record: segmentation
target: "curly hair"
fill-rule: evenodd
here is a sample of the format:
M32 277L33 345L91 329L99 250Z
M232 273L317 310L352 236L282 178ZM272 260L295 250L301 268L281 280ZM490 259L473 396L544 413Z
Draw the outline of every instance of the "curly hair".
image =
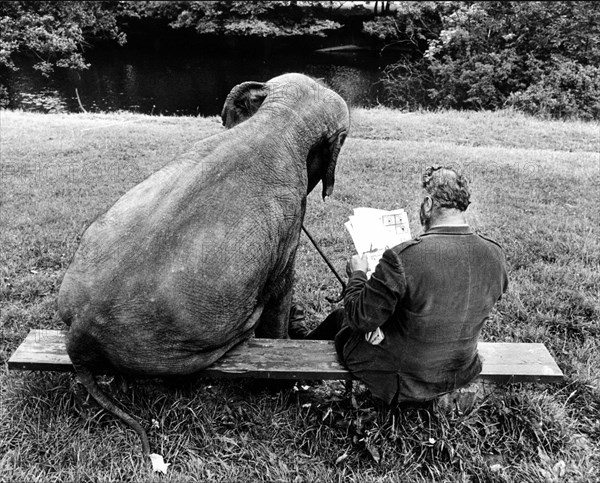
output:
M445 167L440 166L426 168L422 178L422 186L433 201L435 206L442 208L453 208L464 212L470 204L470 193L467 179L462 175L458 173L451 167Z

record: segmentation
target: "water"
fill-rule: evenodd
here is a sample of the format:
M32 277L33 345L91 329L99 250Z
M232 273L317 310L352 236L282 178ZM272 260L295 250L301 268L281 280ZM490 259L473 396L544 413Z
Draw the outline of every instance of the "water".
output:
M285 72L300 72L322 79L342 96L351 106L371 106L385 101L380 82L381 70L389 60L379 57L376 52L359 52L339 54L322 54L314 52L291 52L268 55L237 52L233 50L221 52L190 48L188 52L166 53L151 49L113 48L87 54L86 59L92 64L88 70L77 72L58 71L49 78L45 78L31 68L24 66L8 78L10 101L9 107L48 112L81 111L74 91L77 87L83 107L89 112L122 110L159 115L219 115L226 96L233 86L247 80L265 81Z

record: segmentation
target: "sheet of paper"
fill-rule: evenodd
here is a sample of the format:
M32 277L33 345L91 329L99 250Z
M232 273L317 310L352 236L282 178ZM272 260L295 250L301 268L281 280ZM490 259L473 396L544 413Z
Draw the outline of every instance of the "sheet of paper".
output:
M354 208L353 215L349 216L349 220L344 225L349 233L355 246L357 253L361 255L366 253L369 263L369 269L367 277L373 272L383 253L386 249L391 248L411 238L407 214L403 209L389 211L385 210L364 207Z
M371 242L369 236L368 231L363 229L360 225L355 226L352 219L354 217L350 217L351 219L345 223L345 226L351 236L352 239L357 252L361 254L371 249Z
M411 238L407 214L402 210L395 210L381 216L382 237L381 241L386 247L390 248L399 244Z

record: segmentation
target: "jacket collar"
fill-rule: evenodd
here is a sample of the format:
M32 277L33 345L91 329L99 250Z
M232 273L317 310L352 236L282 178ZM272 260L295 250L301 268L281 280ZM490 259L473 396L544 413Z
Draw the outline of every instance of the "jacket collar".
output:
M469 235L475 233L469 225L438 225L433 227L428 230L420 235L421 236L438 234L457 235Z

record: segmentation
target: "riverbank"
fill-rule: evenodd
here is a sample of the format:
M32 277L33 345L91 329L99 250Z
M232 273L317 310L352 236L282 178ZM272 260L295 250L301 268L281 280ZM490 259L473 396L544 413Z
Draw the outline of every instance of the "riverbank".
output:
M178 387L143 381L123 396L111 385L103 386L148 428L152 448L172 464L160 481L340 481L541 481L562 476L573 481L594 481L600 466L600 327L600 252L598 123L543 121L510 112L402 113L388 109L354 110L351 133L340 155L333 197L323 204L317 190L309 196L305 224L341 273L353 249L343 224L354 207L406 208L414 236L419 233L420 172L431 163L461 166L472 182L473 203L467 211L471 225L504 245L509 263L511 287L483 331L485 341L544 342L567 376L563 385L512 385L495 394L467 413L442 414L429 405L403 407L401 411L378 411L372 399L360 390L352 400L343 394L343 385L319 384L269 392L250 381L234 383L203 381ZM88 223L114 203L119 196L196 141L223 130L219 118L165 117L125 113L47 115L10 111L0 111L1 199L0 267L2 344L0 354L3 363L31 328L61 328L55 306L60 281L77 246L77 238ZM85 400L81 387L65 374L7 373L5 364L0 374L0 481L153 480L144 469L135 433ZM304 304L313 325L331 310L324 296L336 296L340 287L304 237L297 258L296 300Z

